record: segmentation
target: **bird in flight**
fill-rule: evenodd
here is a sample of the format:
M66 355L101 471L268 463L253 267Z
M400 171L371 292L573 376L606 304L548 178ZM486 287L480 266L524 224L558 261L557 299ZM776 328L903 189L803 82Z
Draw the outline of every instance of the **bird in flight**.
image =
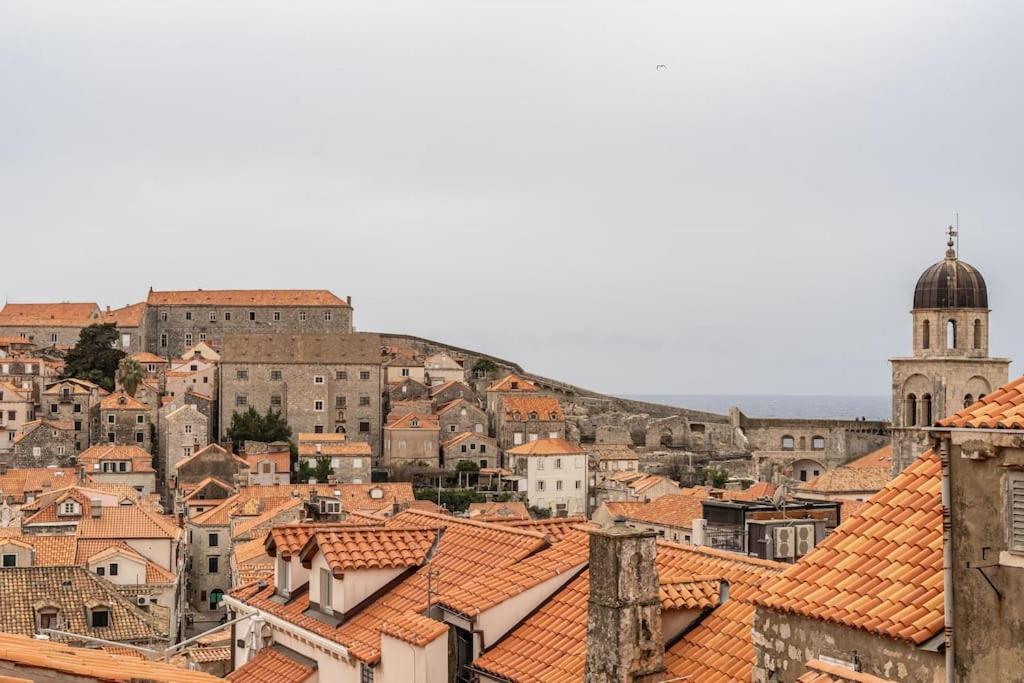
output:
M668 69L667 65L663 64L659 64L656 66L656 70L661 70L663 69L667 70Z

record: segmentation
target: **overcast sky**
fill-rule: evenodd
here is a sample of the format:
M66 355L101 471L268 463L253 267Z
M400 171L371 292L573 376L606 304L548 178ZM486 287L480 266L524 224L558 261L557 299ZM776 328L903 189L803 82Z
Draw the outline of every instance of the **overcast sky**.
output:
M83 300L116 306L143 299L148 288L326 288L353 299L359 329L415 333L517 360L530 370L614 393L888 394L890 357L910 352L910 298L918 273L944 254L944 228L960 211L963 257L981 269L990 284L994 354L1022 357L1024 281L1019 277L1024 225L1024 93L1024 5L1018 2L730 2L726 1L430 2L6 2L0 3L0 207L3 296L12 301Z

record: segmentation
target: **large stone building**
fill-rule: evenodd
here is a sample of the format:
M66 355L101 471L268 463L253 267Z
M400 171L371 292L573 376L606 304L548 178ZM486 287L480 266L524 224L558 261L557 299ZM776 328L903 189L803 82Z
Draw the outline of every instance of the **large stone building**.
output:
M150 291L146 303L147 350L162 356L177 357L198 342L208 342L218 349L227 335L262 333L292 334L301 333L347 333L352 331L352 314L351 301L341 299L327 290L214 290Z
M69 378L57 381L49 385L41 392L40 399L43 414L47 419L71 424L74 431L75 446L76 450L84 450L94 444L99 435L100 401L110 393L101 387L87 380Z
M345 334L255 334L226 336L223 343L220 388L220 428L222 433L230 425L232 414L252 407L263 414L269 409L281 412L294 433L344 433L349 441L364 441L370 443L375 457L380 454L382 385L380 336L368 333Z
M91 325L106 322L98 305L93 302L65 303L7 303L0 312L0 335L12 335L25 337L38 348L57 347L70 347L77 343L81 330Z
M100 416L100 428L105 437L96 441L112 444L133 444L150 452L152 424L150 407L123 391L118 391L102 399L99 406Z
M989 351L989 306L987 286L979 271L957 257L951 228L945 258L927 269L920 277L915 288L913 304L913 357L892 359L892 432L894 473L902 470L928 447L927 439L922 429L978 400L1008 381L1009 359L991 357Z
M550 509L554 516L571 516L586 515L588 492L588 467L587 456L583 450L561 438L544 438L523 444L506 452L507 467L526 480L528 501L531 506Z
M15 467L27 468L61 466L70 465L73 456L77 451L74 431L71 423L39 419L23 425L21 431L15 439L13 447L13 456L4 460Z

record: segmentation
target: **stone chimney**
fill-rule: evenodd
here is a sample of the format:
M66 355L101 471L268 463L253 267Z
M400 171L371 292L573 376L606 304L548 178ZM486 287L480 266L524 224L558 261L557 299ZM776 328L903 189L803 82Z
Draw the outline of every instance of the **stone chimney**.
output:
M589 613L587 635L586 682L591 683L657 683L664 679L664 642L662 631L658 573L654 563L656 554L656 533L627 527L620 517L612 527L590 531L589 544Z

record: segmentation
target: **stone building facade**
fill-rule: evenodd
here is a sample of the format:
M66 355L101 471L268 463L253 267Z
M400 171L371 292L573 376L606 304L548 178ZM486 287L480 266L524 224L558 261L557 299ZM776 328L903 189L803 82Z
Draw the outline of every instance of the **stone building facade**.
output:
M99 405L101 438L96 442L125 445L133 444L151 453L153 425L151 419L152 409L123 391L118 391L102 399Z
M477 465L481 468L494 468L500 464L499 451L496 440L484 434L467 431L464 431L442 442L442 457L444 468L454 470L462 460L467 460Z
M32 397L31 387L27 388L18 387L10 383L0 382L0 454L13 452L14 443L23 426L35 419L35 403Z
M197 453L208 445L208 418L200 412L195 406L173 403L161 408L159 420L159 461L161 470L165 472L173 471L178 462Z
M16 437L13 448L13 455L6 463L16 468L65 467L72 463L74 454L77 452L75 434L70 423L45 420L37 420L23 426L20 434Z
M63 379L48 385L41 394L41 405L42 413L47 419L73 425L75 449L79 451L89 448L94 442L94 435L99 434L99 407L101 399L109 393L92 382L76 379Z
M147 300L147 351L163 356L177 357L198 342L207 342L219 349L226 336L251 334L348 333L352 331L352 309L350 300L344 300L325 290L222 290L150 291Z
M495 436L501 449L505 451L528 442L540 439L552 439L565 438L566 434L565 416L558 400L554 397L528 393L505 396L500 402L500 409L496 421Z
M472 403L464 399L457 399L441 406L436 412L437 419L441 430L441 438L447 440L462 432L472 432L485 435L487 431L487 416L485 412Z
M243 482L248 479L249 466L246 461L217 444L212 443L190 457L179 461L169 472L173 479L172 485L179 490L193 487L209 477L217 479L227 484L235 486L237 482Z
M34 343L37 348L62 347L71 347L77 343L81 330L91 325L105 322L97 304L93 302L80 302L76 303L52 303L30 304L8 303L0 312L0 336L22 336Z
M440 430L436 417L428 414L409 412L384 426L384 444L383 465L387 468L406 465L422 465L435 467L439 465L440 452L439 435Z
M375 458L381 453L382 391L379 335L367 333L346 334L275 334L229 335L225 337L222 353L220 388L220 429L222 433L230 425L232 413L252 407L263 414L269 409L280 411L294 433L344 433L349 441L362 441L370 443Z
M458 399L464 399L477 406L480 406L480 399L476 392L467 384L461 381L451 381L430 388L430 398L435 409L445 404Z
M989 348L989 308L987 286L979 271L958 258L951 235L945 258L927 269L920 277L915 288L912 316L913 324L913 357L891 358L892 373L893 473L903 469L929 446L924 428L980 399L1008 380L1010 359L990 357Z

